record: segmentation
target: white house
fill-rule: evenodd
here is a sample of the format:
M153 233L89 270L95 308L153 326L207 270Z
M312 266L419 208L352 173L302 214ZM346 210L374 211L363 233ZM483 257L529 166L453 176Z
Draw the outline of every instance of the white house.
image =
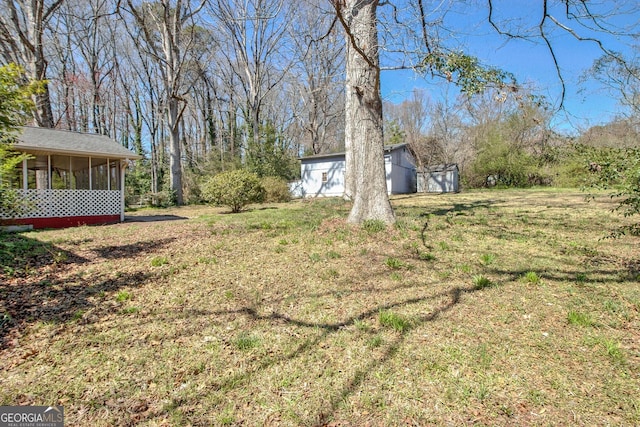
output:
M339 153L317 155L301 158L301 179L294 191L299 197L320 197L343 196L344 192L345 168L345 152ZM415 161L407 145L405 143L386 146L384 155L388 194L401 194L412 193L416 191L416 178Z
M130 160L142 158L106 136L42 128L24 127L13 149L30 155L30 159L25 159L12 176L12 187L26 203L26 210L19 213L0 211L0 223L6 225L27 225L36 228L57 228L87 224L98 224L119 222L124 220L124 194L125 170Z

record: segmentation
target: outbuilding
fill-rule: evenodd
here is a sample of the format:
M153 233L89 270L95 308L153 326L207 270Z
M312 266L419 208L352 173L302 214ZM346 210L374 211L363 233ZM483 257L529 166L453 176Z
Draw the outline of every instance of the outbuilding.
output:
M459 192L459 170L457 164L439 164L420 168L417 173L417 191L420 193L440 193Z
M3 211L0 206L0 222L4 225L26 225L35 228L58 228L81 225L116 223L124 220L124 202L125 170L130 161L142 158L106 136L34 127L23 127L17 143L12 146L14 150L28 154L30 158L23 161L12 176L12 187L23 201L24 208L18 213Z
M295 195L302 197L340 197L344 195L345 187L345 152L315 155L301 158L301 181L294 186ZM399 194L414 193L416 189L416 174L414 157L405 143L386 146L384 150L384 156L388 194Z

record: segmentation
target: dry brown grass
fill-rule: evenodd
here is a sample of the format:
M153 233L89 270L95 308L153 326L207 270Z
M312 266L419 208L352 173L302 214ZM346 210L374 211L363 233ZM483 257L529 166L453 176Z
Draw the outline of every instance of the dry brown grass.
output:
M265 206L234 216L206 206L138 212L132 215L176 215L185 219L23 233L4 238L4 245L19 256L5 262L0 287L0 313L3 317L0 405L64 404L67 425L467 425L638 425L640 421L640 262L637 238L600 239L625 220L610 211L614 204L608 199L587 203L582 194L556 191L499 191L394 198L399 226L380 232L349 227L344 220L349 207L340 201L328 200ZM488 279L488 286L475 286L479 275Z

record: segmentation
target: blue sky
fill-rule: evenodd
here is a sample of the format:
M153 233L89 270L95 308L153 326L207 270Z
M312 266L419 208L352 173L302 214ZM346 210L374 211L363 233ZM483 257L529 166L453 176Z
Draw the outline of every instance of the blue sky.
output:
M449 12L446 19L450 26L458 27L455 43L467 53L477 56L484 64L495 66L513 73L519 82L534 84L538 89L537 93L543 95L553 104L559 104L561 93L561 85L551 56L547 48L541 41L510 40L497 34L486 22L486 7L481 4L476 10L468 9ZM554 118L553 124L558 130L574 134L578 129L608 122L621 110L616 98L593 81L580 83L580 78L603 53L594 42L579 41L565 32L550 28L550 38L556 52L566 89L564 104L565 111L559 111ZM437 100L443 92L442 84L435 84L409 71L387 71L382 73L382 90L385 100L397 103L410 96L415 88L425 89L433 100ZM539 20L540 0L515 0L508 2L502 0L495 2L498 18L508 16L514 28L522 29L535 26ZM613 50L628 51L629 40L604 34L589 33L583 29L581 34L597 37ZM620 25L628 24L639 17L631 15L617 16L615 22ZM616 2L609 3L615 6Z

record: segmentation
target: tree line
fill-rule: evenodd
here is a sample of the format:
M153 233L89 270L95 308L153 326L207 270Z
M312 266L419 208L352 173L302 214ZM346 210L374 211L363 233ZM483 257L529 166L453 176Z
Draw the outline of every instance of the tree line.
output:
M297 156L340 149L344 119L344 38L331 25L330 6L320 1L314 2L214 0L202 1L161 0L156 2L91 0L21 0L0 2L0 52L3 64L13 63L22 66L28 79L46 82L43 91L35 95L34 125L108 135L146 158L132 173L133 179L155 197L180 203L198 199L198 177L244 165L262 176L270 175L290 179L296 176Z
M292 179L298 174L297 156L347 150L348 170L361 169L365 181L346 191L358 206L357 195L386 194L383 189L357 190L381 182L378 164L383 142L408 142L420 164L459 163L466 186L500 185L569 184L578 150L567 149L596 135L598 129L586 130L580 138L558 135L551 126L554 109L532 90L521 87L508 72L482 64L453 45L446 17L457 2L443 2L437 7L425 1L269 0L4 0L0 2L0 61L23 67L26 80L42 82L42 89L34 93L33 124L107 135L146 157L129 173L129 188L138 194L145 193L156 204L200 201L204 177L243 167L258 175ZM634 37L632 32L610 24L608 18L637 12L634 2L604 2L597 11L583 2L540 2L540 13L530 25L513 19L492 0L480 6L482 18L507 39L536 39L547 45L553 62L559 64L550 33L558 29L601 48L602 57L589 73L610 87L630 113L600 130L607 135L625 132L624 140L636 140L637 60L623 57L592 36L594 30L620 37ZM383 104L380 95L380 72L393 68L414 70L418 74L457 85L460 94L436 102L420 91L400 104ZM384 200L372 198L371 210L385 204ZM558 78L564 88L564 78L558 66ZM385 212L385 221L390 222L393 213Z

